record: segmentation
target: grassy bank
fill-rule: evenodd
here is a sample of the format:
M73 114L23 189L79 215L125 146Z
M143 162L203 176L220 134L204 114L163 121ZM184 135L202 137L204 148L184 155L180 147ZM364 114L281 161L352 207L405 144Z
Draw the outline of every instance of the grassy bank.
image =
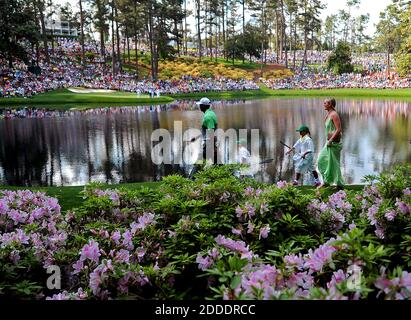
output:
M50 196L55 197L59 200L59 204L62 206L62 210L69 210L76 207L80 206L83 200L81 193L85 186L50 187L22 187L8 186L0 185L0 190L24 190L41 191L45 193ZM161 182L140 182L138 183L129 183L109 185L107 184L102 185L101 189L116 188L124 188L130 190L135 190L144 187L153 189L158 188L161 184ZM315 189L311 187L304 186L300 188L304 194L310 194L314 195ZM363 186L359 185L351 185L346 187L346 190L353 190L357 191L362 190ZM329 188L328 191L331 194L337 190L334 188Z
M57 198L63 210L69 210L80 205L83 200L80 192L84 189L84 186L78 186L56 187L21 187L0 185L0 190L25 190L40 191L44 192L48 195ZM142 182L140 183L129 183L109 185L107 184L102 185L101 189L116 188L126 188L130 190L135 190L144 187L152 188L156 188L160 186L160 182Z
M247 100L251 99L274 98L280 98L284 97L289 98L303 98L328 97L330 96L338 98L375 99L390 99L411 100L411 88L405 89L335 89L313 90L302 90L298 89L286 90L272 90L263 85L260 85L260 90L248 91L215 92L180 94L172 95L173 98L178 99L198 99L204 96L206 96L212 99L243 99Z
M402 99L411 100L411 88L403 89L327 89L303 90L299 89L287 90L272 90L264 86L260 86L261 90L266 93L273 97L321 97L328 96L350 98L367 98L371 99L380 98L395 98Z
M84 109L108 105L112 106L121 105L131 105L150 104L167 103L173 101L173 99L165 96L152 98L145 96L137 97L136 93L122 92L98 93L76 93L72 92L67 89L61 89L56 91L39 94L31 98L6 98L0 99L0 107L40 105L52 109L71 109L69 108Z

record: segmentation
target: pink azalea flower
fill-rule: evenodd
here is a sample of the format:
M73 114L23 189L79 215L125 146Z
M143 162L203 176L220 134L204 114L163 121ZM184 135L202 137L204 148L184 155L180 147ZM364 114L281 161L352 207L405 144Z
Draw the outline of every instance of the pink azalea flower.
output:
M217 248L214 248L210 250L209 249L208 253L211 258L216 261L219 257L219 252Z
M391 211L387 211L385 214L386 219L389 221L393 221L395 219L396 215L397 214L395 210L389 210Z
M57 294L55 294L51 297L46 297L46 300L53 300L57 301L70 300L70 298L66 290L65 292Z
M19 251L15 250L13 250L10 254L10 258L13 263L14 264L16 265L20 260L21 257L20 256Z
M236 235L241 235L242 234L242 230L240 229L238 229L232 228L231 232Z
M204 257L199 254L198 254L196 259L196 263L200 264L198 266L198 268L203 271L204 271L210 268L213 264L213 260L208 256Z
M81 272L81 271L84 267L84 262L80 260L76 261L72 266L74 269L73 274L77 274Z
M321 271L323 267L326 263L330 262L332 258L332 254L337 250L334 247L323 244L320 247L313 251L310 249L307 255L306 261L306 265L311 271L316 272Z
M81 251L80 261L84 261L88 259L97 263L99 262L100 252L98 243L93 240L90 240L89 243L84 246Z
M116 262L120 263L124 263L129 264L130 262L130 255L129 251L124 249L120 249L117 253L114 259Z
M245 206L245 209L248 214L249 218L253 218L251 217L255 216L256 209L255 208L255 207L250 204L247 203Z
M177 233L173 231L169 230L167 230L168 234L169 237L174 238L177 236Z
M264 214L264 213L269 211L268 204L264 203L260 205L260 214Z
M264 239L267 238L270 231L270 229L269 225L266 225L266 226L260 229L259 235L259 239L264 238Z
M133 237L132 233L128 230L124 232L122 236L123 237L123 241L122 243L125 248L129 250L133 250L134 248L134 246L132 242L132 237Z
M254 192L254 189L252 187L248 187L244 190L246 191L244 192L246 196L252 196Z
M398 199L397 198L396 205L401 212L401 213L406 214L410 213L410 209L408 205L404 202L403 202Z
M117 246L119 243L120 238L121 240L121 235L120 231L117 231L113 232L111 236L111 241L112 239Z
M288 183L285 181L278 181L280 182L276 182L278 183L276 184L279 189L284 189L288 187Z
M138 261L141 261L144 256L145 256L146 252L147 251L143 248L141 247L136 250L137 254Z
M250 252L248 246L246 246L245 242L241 241L235 241L229 238L225 238L224 236L220 235L215 238L216 243L232 251L238 252L241 253L241 258L252 259L253 255L251 251Z
M254 224L253 226L252 222L248 222L247 229L247 233L249 234L253 232L254 230Z
M92 291L94 295L98 295L100 288L99 287L102 282L102 279L99 271L97 269L90 274L89 282L89 286Z
M235 211L238 218L240 218L243 214L243 210L239 207L237 207Z
M375 233L376 234L378 238L382 239L386 238L385 237L384 229L381 228L377 226L377 230L376 228Z
M294 254L289 254L284 257L284 261L285 263L287 268L292 268L296 267L300 270L302 270L304 266L304 260L300 253L298 256Z

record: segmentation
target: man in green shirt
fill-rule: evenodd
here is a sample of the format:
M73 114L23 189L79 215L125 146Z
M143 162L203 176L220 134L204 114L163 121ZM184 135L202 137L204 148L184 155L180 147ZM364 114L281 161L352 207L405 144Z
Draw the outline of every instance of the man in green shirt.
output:
M214 154L213 158L214 160L214 164L217 164L217 144L216 137L213 132L217 129L218 124L218 120L216 115L211 108L211 101L207 98L202 98L199 102L195 103L200 106L200 110L204 113L202 124L203 152L203 159L207 159L207 145L210 141L214 141Z

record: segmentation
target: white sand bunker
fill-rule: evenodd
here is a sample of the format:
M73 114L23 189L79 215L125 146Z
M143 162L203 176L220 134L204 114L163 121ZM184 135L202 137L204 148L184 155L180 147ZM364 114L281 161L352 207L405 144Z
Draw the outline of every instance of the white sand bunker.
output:
M80 88L68 88L68 90L74 93L108 93L115 92L115 90L100 89L96 89Z

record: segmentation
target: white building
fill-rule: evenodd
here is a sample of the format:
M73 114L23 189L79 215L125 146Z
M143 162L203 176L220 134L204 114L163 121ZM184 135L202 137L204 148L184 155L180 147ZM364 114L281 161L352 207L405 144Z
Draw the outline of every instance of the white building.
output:
M68 21L50 20L46 20L46 30L47 34L52 34L55 36L75 36L75 37L79 36L79 32L76 28L72 27Z

